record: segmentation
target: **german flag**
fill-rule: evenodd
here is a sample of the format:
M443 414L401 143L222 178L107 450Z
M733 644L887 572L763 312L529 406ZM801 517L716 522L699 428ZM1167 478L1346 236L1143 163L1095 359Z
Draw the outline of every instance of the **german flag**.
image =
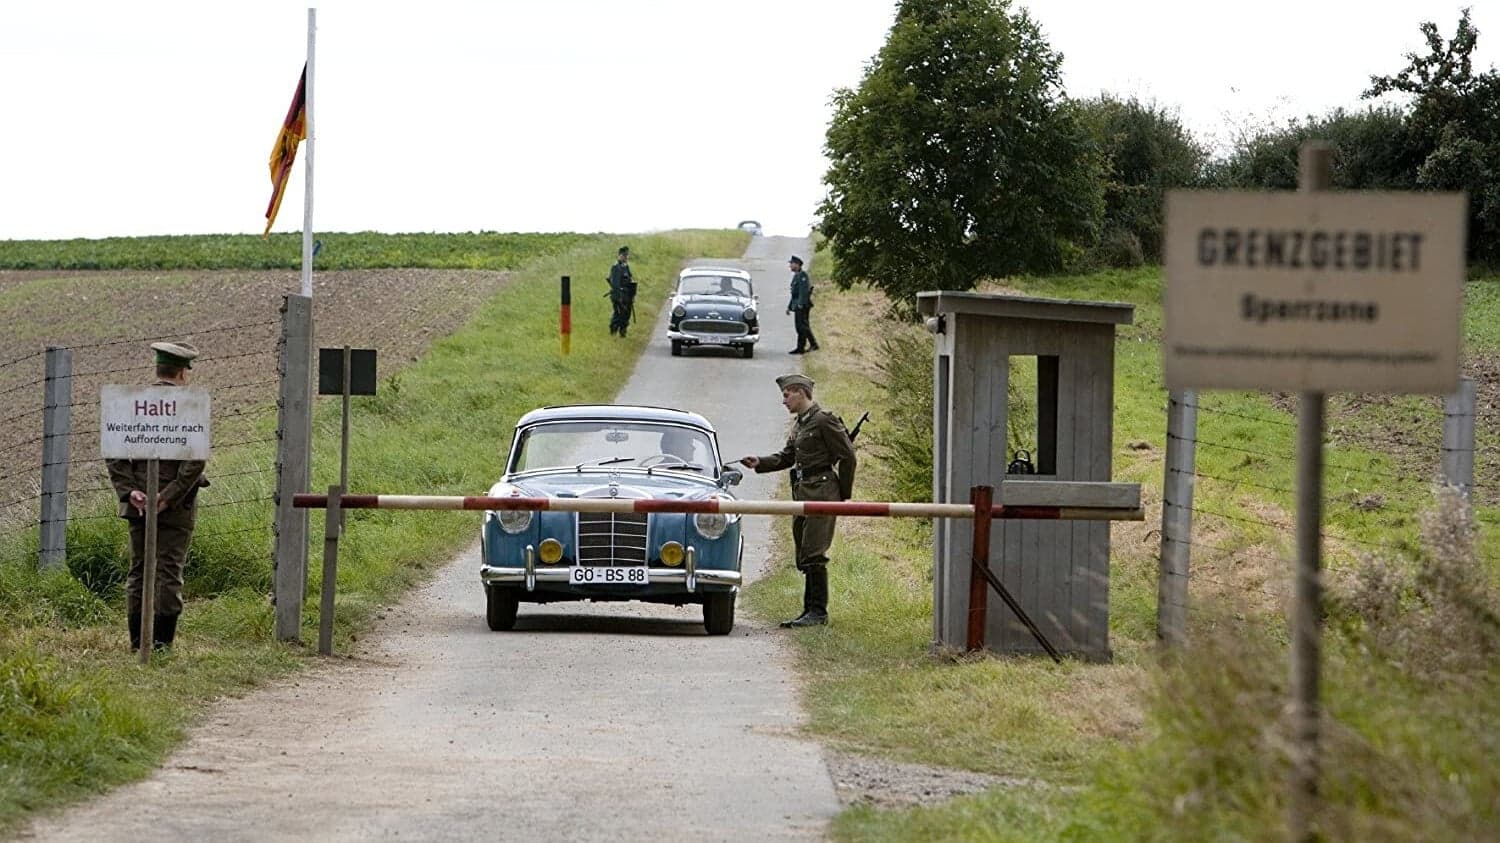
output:
M306 68L305 64L295 94L270 156L269 163L273 192L266 214L267 221L263 237L267 238L278 212L296 155L298 145L306 136L306 101L305 96Z

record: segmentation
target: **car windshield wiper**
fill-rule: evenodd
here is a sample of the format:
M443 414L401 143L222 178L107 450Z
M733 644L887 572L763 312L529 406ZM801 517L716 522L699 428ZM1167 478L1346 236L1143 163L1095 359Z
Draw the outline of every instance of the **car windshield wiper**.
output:
M623 457L603 458L596 460L587 461L580 463L575 466L575 470L579 470L586 465L611 465L634 460L634 457Z

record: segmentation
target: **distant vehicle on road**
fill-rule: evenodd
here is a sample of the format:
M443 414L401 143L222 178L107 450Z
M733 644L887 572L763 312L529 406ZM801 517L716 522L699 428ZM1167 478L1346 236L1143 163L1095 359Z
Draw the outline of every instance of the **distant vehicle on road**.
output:
M738 229L749 232L753 236L761 236L763 233L761 224L757 221L753 220L745 220L738 223Z
M750 274L740 269L709 266L694 266L681 271L672 299L668 332L672 356L681 356L684 349L699 346L733 347L744 359L753 357L755 345L760 339L756 298Z
M640 601L678 605L701 604L707 634L726 635L733 629L743 550L740 516L711 513L638 513L495 510L486 512L481 532L481 578L486 594L488 627L495 632L514 628L521 602L598 601ZM503 477L489 491L489 496L621 500L734 498L728 487L738 483L743 474L722 464L714 427L701 415L678 410L630 405L579 405L540 408L527 413L517 423Z

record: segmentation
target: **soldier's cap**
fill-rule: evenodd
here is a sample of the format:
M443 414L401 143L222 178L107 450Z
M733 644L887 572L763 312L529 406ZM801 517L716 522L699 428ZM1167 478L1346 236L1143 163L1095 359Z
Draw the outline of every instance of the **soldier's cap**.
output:
M799 257L794 255L789 258L788 262L797 264L799 266L803 264L803 260Z
M805 388L810 394L814 387L814 381L806 376L801 374L794 374L779 375L776 379L776 383L779 389L783 391L789 387L798 386Z
M191 361L199 356L200 352L192 344L185 342L156 342L149 345L155 352L155 363L187 368L191 368Z

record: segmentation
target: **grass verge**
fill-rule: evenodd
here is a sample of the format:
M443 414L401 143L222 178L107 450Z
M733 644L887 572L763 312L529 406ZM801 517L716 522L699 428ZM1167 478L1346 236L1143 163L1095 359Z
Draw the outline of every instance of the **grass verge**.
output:
M844 750L1003 775L1023 783L912 810L851 807L833 825L837 840L1191 840L1280 838L1285 750L1278 725L1286 674L1281 598L1286 588L1293 428L1284 397L1251 393L1207 394L1199 432L1199 473L1195 507L1206 512L1195 525L1192 650L1186 659L1161 662L1154 649L1156 555L1166 400L1160 381L1160 279L1152 270L1016 282L1011 291L1053 297L1130 301L1137 306L1136 324L1120 331L1116 348L1115 479L1141 483L1148 520L1112 526L1111 633L1116 662L1104 666L991 657L939 660L932 657L930 531L919 523L845 518L832 555L833 625L797 634L813 734ZM1332 839L1474 839L1496 823L1500 778L1492 762L1500 718L1495 663L1493 530L1481 530L1477 553L1433 540L1429 473L1410 471L1393 432L1427 430L1438 407L1424 399L1380 415L1356 401L1344 408L1329 451L1327 546L1333 589L1326 646L1324 699L1329 716L1321 826ZM904 435L881 427L900 416L887 393L868 337L912 329L877 321L884 303L869 292L836 293L821 283L817 329L825 350L804 360L823 405L851 418L870 408L875 439ZM794 614L801 596L799 575L784 568L749 589L750 604L773 618ZM1470 284L1467 342L1472 354L1494 353L1493 281ZM881 499L905 473L861 446L860 499ZM1443 559L1478 576L1462 587L1442 586ZM1453 653L1466 656L1461 666L1416 671ZM1494 524L1493 506L1477 512L1479 525ZM1434 462L1438 442L1418 436Z
M216 698L237 694L308 663L306 649L271 643L272 608L267 604L269 512L239 514L250 526L232 539L260 552L246 571L240 549L225 550L233 525L202 521L189 568L189 600L175 651L142 670L127 651L120 600L101 598L70 573L38 574L34 568L35 536L11 537L0 549L0 606L7 619L0 646L0 835L15 829L33 812L49 810L144 775L156 766L207 704ZM476 494L497 479L514 420L540 404L612 400L650 336L643 330L623 340L606 334L610 303L583 283L572 307L576 332L569 357L557 354L557 278L603 279L613 261L615 240L590 237L559 254L535 258L517 271L515 279L452 334L434 343L425 357L381 384L377 397L354 400L350 449L351 486L366 493ZM376 609L391 602L475 537L478 523L460 513L405 513L351 509L340 553L336 637L341 647L368 624ZM747 236L737 232L671 232L632 239L633 262L642 302L662 301L686 258L741 255ZM338 402L321 402L315 412L314 489L325 487L338 476ZM117 548L110 560L117 569L123 549L124 522L104 517L96 521L100 544ZM303 640L316 639L316 595L305 604ZM321 545L321 520L313 518L312 548ZM210 462L210 475L229 467Z

